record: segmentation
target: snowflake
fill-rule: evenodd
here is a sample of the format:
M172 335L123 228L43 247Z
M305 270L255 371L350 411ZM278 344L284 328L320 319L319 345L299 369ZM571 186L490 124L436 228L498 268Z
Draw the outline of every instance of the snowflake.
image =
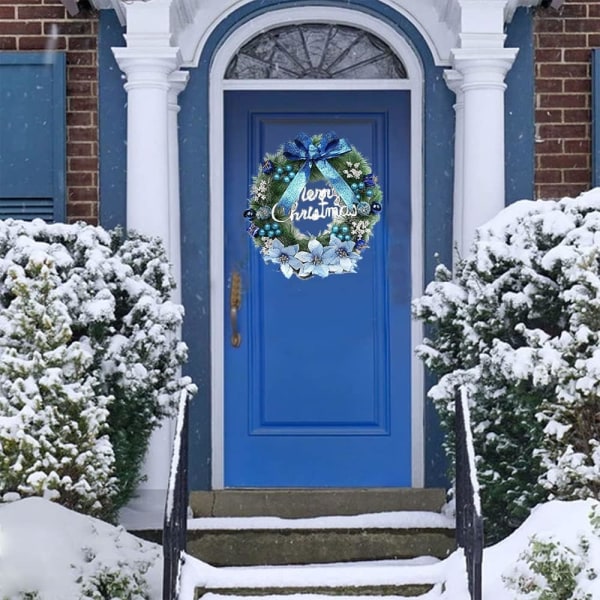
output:
M274 240L265 236L261 238L261 239L263 243L263 247L261 249L261 253L265 255L268 254L272 247Z
M347 161L345 165L349 168L343 170L343 174L344 173L348 179L355 179L359 180L362 179L363 174L360 168L360 162L354 163Z
M366 221L354 221L350 223L351 230L351 234L358 239L362 239L369 229L369 223Z
M263 178L259 183L252 186L251 190L251 194L255 197L257 201L266 201L267 183Z

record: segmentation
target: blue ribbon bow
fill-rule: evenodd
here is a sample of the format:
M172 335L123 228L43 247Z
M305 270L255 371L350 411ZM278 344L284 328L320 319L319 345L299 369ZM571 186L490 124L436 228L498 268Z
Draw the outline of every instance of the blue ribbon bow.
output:
M350 209L355 201L355 193L334 168L328 163L329 159L349 152L353 148L343 139L339 139L334 132L326 132L317 145L313 144L312 138L304 133L300 133L293 142L284 143L283 154L289 160L304 160L304 163L286 189L277 205L283 209L285 214L289 213L294 203L309 180L313 165L317 167L324 177L331 185L334 190Z

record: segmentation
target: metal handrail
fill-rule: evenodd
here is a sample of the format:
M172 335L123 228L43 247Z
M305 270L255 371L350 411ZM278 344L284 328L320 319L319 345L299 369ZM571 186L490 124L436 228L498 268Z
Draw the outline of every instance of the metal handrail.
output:
M187 526L188 490L188 392L183 390L180 397L176 426L165 509L162 541L164 557L163 578L163 600L178 600L179 595L181 572L185 557Z
M482 564L484 539L483 522L475 462L475 456L470 421L470 415L467 392L463 387L456 401L455 447L456 455L456 515L457 543L459 547L463 549L465 556L470 596L472 600L482 600Z

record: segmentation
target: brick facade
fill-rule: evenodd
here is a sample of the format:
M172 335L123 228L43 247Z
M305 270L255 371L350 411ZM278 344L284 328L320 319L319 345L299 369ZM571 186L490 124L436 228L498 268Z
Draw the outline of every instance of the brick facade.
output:
M97 224L98 214L98 114L97 103L98 95L97 72L97 14L93 9L85 8L74 17L68 16L65 7L57 0L0 0L0 51L38 51L48 49L66 50L67 67L67 217L69 221L84 220L93 224Z
M540 198L556 198L568 195L573 197L591 186L591 95L590 60L591 48L600 46L600 2L596 0L567 0L559 9L537 8L534 16L536 141L535 148L535 197ZM69 221L81 220L98 223L98 153L97 14L93 9L84 7L75 17L68 16L66 10L59 0L0 0L0 51L37 51L51 48L66 50L68 98L67 127L67 217Z
M546 8L537 8L534 22L535 64L535 108L536 130L535 161L535 193L537 198L557 198L565 196L575 196L591 187L591 49L600 45L600 2L596 0L567 0L560 9Z

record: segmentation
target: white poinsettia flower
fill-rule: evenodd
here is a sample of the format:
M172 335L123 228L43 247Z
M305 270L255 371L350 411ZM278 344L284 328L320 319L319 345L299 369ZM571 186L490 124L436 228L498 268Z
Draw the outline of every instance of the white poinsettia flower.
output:
M302 265L301 261L296 256L300 246L297 244L285 247L283 245L279 240L275 239L271 247L265 255L265 261L279 264L281 272L283 273L286 278L290 278L293 274L301 269Z

